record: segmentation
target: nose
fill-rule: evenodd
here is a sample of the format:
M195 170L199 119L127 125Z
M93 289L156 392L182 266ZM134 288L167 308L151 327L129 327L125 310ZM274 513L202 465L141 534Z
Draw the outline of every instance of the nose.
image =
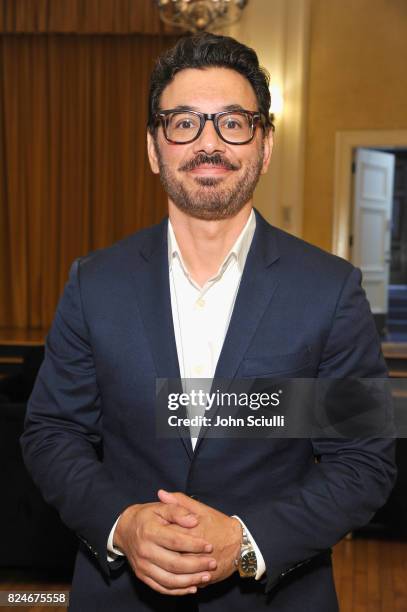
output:
M220 138L215 129L214 124L212 120L207 120L205 124L204 128L198 139L193 143L194 147L194 152L197 153L203 151L208 154L212 154L215 152L225 152L225 145L224 141Z

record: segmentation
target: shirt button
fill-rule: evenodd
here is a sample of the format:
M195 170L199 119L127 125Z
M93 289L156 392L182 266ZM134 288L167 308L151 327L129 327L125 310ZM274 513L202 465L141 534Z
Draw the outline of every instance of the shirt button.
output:
M205 300L203 298L199 298L196 302L196 306L199 308L204 308L205 304Z
M199 375L200 374L203 372L203 367L202 365L198 365L194 367L194 373Z

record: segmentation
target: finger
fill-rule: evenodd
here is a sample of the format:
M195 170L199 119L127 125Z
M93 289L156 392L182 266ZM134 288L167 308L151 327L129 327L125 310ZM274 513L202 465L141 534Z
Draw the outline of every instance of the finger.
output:
M179 527L170 525L159 530L155 535L154 539L155 543L163 547L172 551L190 553L208 553L212 552L213 548L212 544L200 537L190 534L187 532L181 532Z
M198 523L198 519L196 515L190 512L190 510L183 507L177 504L168 503L160 506L157 509L157 514L163 519L171 523L176 523L183 527L188 527L186 528L195 527Z
M162 548L158 546L151 546L149 550L148 561L154 564L168 572L175 574L191 574L208 571L216 569L217 565L216 559L207 555L193 554L182 554Z
M143 576L141 579L151 588L160 593L167 595L177 596L181 596L189 594L195 594L197 591L197 587L195 586L183 589L168 589L162 586L154 580L147 576Z
M152 563L139 561L139 569L141 570L141 574L149 577L166 589L185 589L196 586L207 584L211 581L211 573L206 571L190 574L173 574Z

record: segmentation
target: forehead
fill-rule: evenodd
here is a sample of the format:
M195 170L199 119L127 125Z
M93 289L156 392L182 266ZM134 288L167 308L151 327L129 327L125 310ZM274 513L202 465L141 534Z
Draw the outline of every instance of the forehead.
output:
M172 81L167 85L162 94L160 105L161 109L167 109L182 105L188 106L204 112L216 112L226 106L237 104L248 110L258 111L258 106L256 96L250 83L243 75L229 68L215 67L200 69L190 68L182 70L176 74Z

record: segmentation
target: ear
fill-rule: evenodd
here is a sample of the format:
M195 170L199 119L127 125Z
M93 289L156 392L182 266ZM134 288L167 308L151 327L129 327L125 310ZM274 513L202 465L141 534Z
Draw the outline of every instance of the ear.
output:
M159 174L159 166L158 162L155 142L153 137L149 131L147 133L147 149L150 166L154 174Z
M263 163L262 167L261 174L266 174L269 166L272 152L274 139L273 138L273 131L271 128L264 138L264 152Z

